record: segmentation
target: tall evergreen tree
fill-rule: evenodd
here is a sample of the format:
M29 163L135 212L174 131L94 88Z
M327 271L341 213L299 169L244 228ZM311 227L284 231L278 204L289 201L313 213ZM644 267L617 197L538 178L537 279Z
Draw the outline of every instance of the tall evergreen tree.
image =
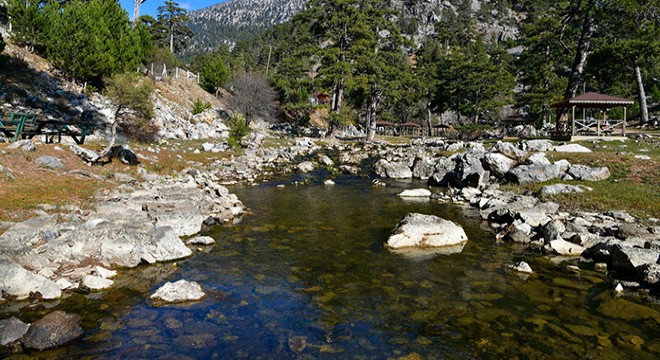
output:
M104 78L114 73L137 68L144 56L139 32L132 27L127 14L115 0L90 0L84 3L79 0L73 0L60 11L56 13L49 29L47 52L54 64L74 79L101 84Z
M35 48L43 46L48 30L50 18L49 16L52 12L53 8L49 5L44 5L45 1L7 0L7 10L12 26L12 31L11 35L14 42L25 46L28 51L33 52ZM55 7L54 11L59 7L56 1L51 5Z
M180 7L178 3L172 0L166 0L163 6L158 7L158 22L166 29L169 40L169 47L171 52L175 53L175 50L179 50L185 47L185 40L193 35L192 31L183 24L189 20L187 12L184 8Z

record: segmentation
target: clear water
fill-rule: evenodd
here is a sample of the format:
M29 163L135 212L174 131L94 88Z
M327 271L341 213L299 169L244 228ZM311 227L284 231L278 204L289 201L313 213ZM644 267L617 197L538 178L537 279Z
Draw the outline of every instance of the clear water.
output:
M167 358L286 359L290 358L423 359L509 358L552 359L598 358L603 359L656 359L660 350L660 307L641 297L614 297L604 273L596 272L591 264L581 264L579 273L567 270L567 263L556 263L527 249L495 242L493 233L466 208L429 201L411 202L398 198L395 193L415 185L393 183L387 188L373 188L367 179L340 177L334 187L315 184L278 188L273 185L231 188L254 213L235 225L216 228L212 234L219 243L177 264L164 264L123 271L114 290L88 295L75 294L50 306L83 315L84 338L64 348L30 355L42 358ZM388 251L383 245L393 227L408 212L434 214L460 223L470 238L461 253L414 258ZM207 300L188 306L155 307L147 298L160 284L181 279L199 282L209 295ZM525 259L537 273L527 278L511 271L506 266ZM50 310L33 309L12 314L30 322ZM0 308L0 317L11 316L9 305ZM0 350L0 357L11 356L6 350Z

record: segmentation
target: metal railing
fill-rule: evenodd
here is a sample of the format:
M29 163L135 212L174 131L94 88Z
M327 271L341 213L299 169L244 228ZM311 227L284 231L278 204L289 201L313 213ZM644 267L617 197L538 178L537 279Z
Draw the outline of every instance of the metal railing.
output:
M153 78L158 81L167 78L179 79L183 79L191 81L194 81L199 84L200 80L200 76L199 73L194 73L188 70L179 68L180 67L169 68L164 64L151 63L150 65L146 66L142 66L138 68L138 72L142 73Z

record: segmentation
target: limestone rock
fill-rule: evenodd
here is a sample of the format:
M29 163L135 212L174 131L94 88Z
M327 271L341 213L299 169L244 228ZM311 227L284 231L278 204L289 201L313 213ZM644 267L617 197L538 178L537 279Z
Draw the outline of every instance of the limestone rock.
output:
M212 237L206 236L199 236L190 239L186 242L189 244L198 245L211 245L216 244L216 242Z
M28 331L23 338L22 342L25 347L41 351L58 347L63 345L81 336L83 331L79 324L81 317L77 314L68 314L62 311L54 311L44 317L31 325Z
M559 167L552 165L520 165L510 171L507 175L507 177L514 182L520 184L534 183L543 182L558 178L560 175Z
M410 213L404 217L393 231L387 242L387 246L394 249L408 247L438 247L456 245L466 242L468 239L462 227L450 221L431 215L427 215Z
M592 189L588 187L579 185L578 186L562 184L555 184L553 185L549 185L542 187L540 191L541 195L554 195L572 193L582 193L586 191L592 191Z
M550 241L549 245L550 249L560 255L580 256L585 249L585 248L580 245L575 244L561 239Z
M409 179L413 177L413 174L411 169L407 162L390 162L385 159L380 159L374 166L374 170L377 175L381 177L397 179Z
M82 285L92 290L101 290L106 289L112 286L114 282L111 280L100 277L99 276L87 275L82 279Z
M511 265L511 270L512 268L515 272L516 271L529 274L533 273L533 271L529 264L524 261L520 261L514 265Z
M548 140L545 140L540 139L536 140L529 140L524 143L524 145L528 150L533 151L546 152L552 149L553 145L552 141Z
M660 259L660 250L646 249L628 245L624 243L612 245L609 250L612 257L612 269L624 272L631 274L636 274L639 267L649 264L657 264Z
M29 152L36 151L36 147L32 140L26 140L28 139L24 140L20 140L15 142L7 147L7 149L16 149L20 148L23 152Z
M576 153L589 153L593 152L589 149L581 145L577 144L569 144L565 145L557 146L554 150L555 152Z
M0 346L4 346L17 340L18 340L26 334L30 326L31 325L26 324L15 317L10 317L12 318L0 320Z
M163 301L169 303L173 303L194 301L198 301L206 297L206 295L199 284L195 282L189 282L183 279L174 283L168 282L159 288L150 298Z
M430 190L426 189L413 189L409 190L406 190L398 194L399 197L403 197L426 198L430 198L432 194Z
M605 180L610 177L610 173L608 168L604 167L592 168L587 166L581 165L573 165L568 169L568 174L572 176L575 180L598 181Z
M54 157L50 156L41 156L41 157L36 158L35 163L37 166L51 169L55 170L64 168L64 164L58 159Z
M303 173L308 173L313 171L314 169L314 164L308 160L297 165L298 170Z
M503 177L512 168L518 163L514 160L502 154L498 153L487 153L484 157L484 162L486 167L495 175L499 177Z
M61 297L61 291L58 285L54 282L40 275L34 274L28 271L20 265L10 260L0 259L0 288L9 295L15 296L19 299L25 299L32 293L40 293L43 299L56 299Z

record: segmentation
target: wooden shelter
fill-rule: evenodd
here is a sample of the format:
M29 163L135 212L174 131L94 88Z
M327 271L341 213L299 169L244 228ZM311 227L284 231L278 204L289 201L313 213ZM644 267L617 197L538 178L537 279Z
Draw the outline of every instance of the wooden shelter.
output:
M621 135L625 136L627 116L627 106L634 104L634 101L628 99L620 98L598 93L590 92L573 98L564 100L552 105L553 108L567 110L562 118L558 118L555 130L555 136L598 135L596 136L611 135L619 128L621 129ZM612 119L608 118L607 113L609 110L618 107L623 107L623 119ZM576 109L583 109L582 114L582 118L576 118ZM594 110L598 112L594 115Z
M380 121L376 121L376 133L380 135L392 135L394 132L395 124L391 122L382 120L378 120Z
M399 131L400 135L417 136L421 135L420 134L421 129L421 125L411 122L407 122L399 125Z
M512 129L520 125L534 125L535 121L533 118L519 114L515 114L506 117L501 121L503 125L506 134L511 133Z
M446 136L448 133L455 132L455 129L450 125L442 124L432 125L432 135L438 137L442 136Z

